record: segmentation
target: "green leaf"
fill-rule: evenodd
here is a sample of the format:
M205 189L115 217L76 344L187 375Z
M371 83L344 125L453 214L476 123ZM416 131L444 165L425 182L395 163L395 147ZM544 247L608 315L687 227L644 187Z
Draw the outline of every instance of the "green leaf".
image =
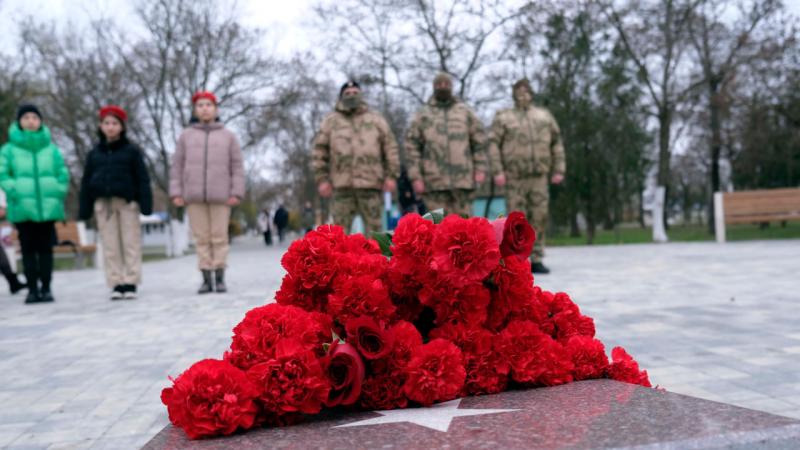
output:
M439 224L443 221L445 214L444 209L440 209L442 208L436 210L427 212L423 217L425 219L431 221L435 224Z
M392 234L387 232L372 232L372 238L377 241L380 247L382 254L387 257L391 257L392 255L391 249L392 243Z

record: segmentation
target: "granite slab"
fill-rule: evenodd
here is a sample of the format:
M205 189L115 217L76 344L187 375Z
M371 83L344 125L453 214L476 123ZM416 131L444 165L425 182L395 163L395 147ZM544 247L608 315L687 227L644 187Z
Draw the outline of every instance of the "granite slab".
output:
M182 449L258 449L275 448L354 449L469 448L515 449L594 449L607 448L674 449L724 448L733 449L800 449L800 420L667 392L606 380L592 380L549 388L510 391L494 395L463 398L426 408L373 412L330 411L297 425L279 428L264 428L222 438L190 441L181 430L168 426L144 446L145 450Z

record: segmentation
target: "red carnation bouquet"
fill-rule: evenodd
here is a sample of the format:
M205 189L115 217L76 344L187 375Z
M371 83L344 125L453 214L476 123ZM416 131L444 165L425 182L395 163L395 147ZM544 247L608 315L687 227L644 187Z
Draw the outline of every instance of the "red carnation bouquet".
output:
M497 393L510 388L544 387L597 378L608 378L650 387L648 376L622 347L613 348L611 362L601 341L595 338L594 320L584 315L567 294L546 292L535 286L528 259L536 234L521 212L490 222L483 218L444 217L440 211L423 216L412 214L402 217L395 232L375 234L371 240L361 235L346 235L339 225L323 225L292 244L281 262L287 273L273 303L252 309L233 330L232 344L221 360L203 360L190 367L162 392L162 402L167 406L171 422L193 439L228 434L258 426L292 424L325 408L390 409L447 401L461 396Z

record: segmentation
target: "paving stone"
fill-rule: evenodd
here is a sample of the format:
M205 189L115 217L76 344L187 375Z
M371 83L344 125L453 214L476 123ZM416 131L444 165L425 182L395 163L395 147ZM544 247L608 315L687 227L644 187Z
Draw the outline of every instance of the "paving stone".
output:
M278 264L286 247L269 249L249 237L233 243L228 276L229 294L200 296L193 293L200 281L194 256L147 263L138 301L110 302L102 274L93 270L57 272L53 283L57 301L49 305L23 305L23 296L0 295L3 305L0 324L0 442L13 448L87 448L139 448L168 422L159 398L160 390L169 384L168 376L176 376L198 359L222 356L234 326L250 308L266 303L274 294L284 273ZM720 401L787 415L800 403L800 335L796 323L800 294L796 272L800 240L759 242L569 247L548 249L547 263L554 272L535 279L545 289L568 292L585 313L595 318L598 334L609 352L614 345L624 345L651 373L652 381L676 393L692 393ZM83 430L91 436L87 443L82 435L71 438L32 434L38 425L55 434L62 423L65 428ZM35 444L18 438L26 434L38 437ZM124 420L131 410L142 422ZM131 437L112 434L139 433Z

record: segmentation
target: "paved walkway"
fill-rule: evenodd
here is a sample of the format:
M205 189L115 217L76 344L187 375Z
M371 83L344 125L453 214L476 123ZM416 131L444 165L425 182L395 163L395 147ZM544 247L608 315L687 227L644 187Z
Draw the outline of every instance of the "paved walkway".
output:
M284 249L266 249L253 239L235 244L231 255L230 294L193 296L198 280L193 257L145 264L145 283L139 300L132 302L109 302L101 274L92 270L56 273L54 290L58 301L51 305L23 305L21 296L0 295L0 449L138 449L167 424L166 412L159 400L160 390L168 384L167 375L177 375L192 363L204 357L219 357L229 344L230 331L247 310L271 298L282 276L278 261ZM800 418L800 325L798 320L800 240L720 244L711 243L559 248L550 250L547 262L555 273L536 278L544 288L569 292L586 313L596 318L599 337L610 346L622 344L650 371L652 381L672 391Z

